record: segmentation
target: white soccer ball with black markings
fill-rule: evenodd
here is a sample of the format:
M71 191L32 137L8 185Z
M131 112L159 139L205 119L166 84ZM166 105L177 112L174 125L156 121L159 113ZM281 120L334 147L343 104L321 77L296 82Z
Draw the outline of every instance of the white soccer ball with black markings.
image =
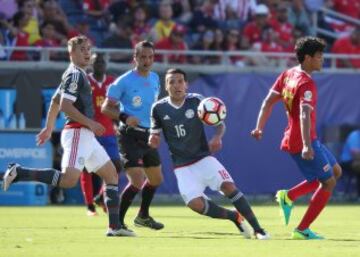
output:
M206 125L215 126L222 122L226 117L226 107L222 100L216 97L210 97L203 99L200 103L197 109L198 116L202 122L206 124Z

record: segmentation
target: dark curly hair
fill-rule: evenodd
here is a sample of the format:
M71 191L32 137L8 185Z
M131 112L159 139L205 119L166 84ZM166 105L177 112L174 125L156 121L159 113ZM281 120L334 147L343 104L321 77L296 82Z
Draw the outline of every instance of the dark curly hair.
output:
M297 40L295 46L295 51L297 59L301 64L305 59L305 55L308 55L312 57L314 56L316 52L323 52L326 46L326 44L324 40L320 38L316 37L302 37Z

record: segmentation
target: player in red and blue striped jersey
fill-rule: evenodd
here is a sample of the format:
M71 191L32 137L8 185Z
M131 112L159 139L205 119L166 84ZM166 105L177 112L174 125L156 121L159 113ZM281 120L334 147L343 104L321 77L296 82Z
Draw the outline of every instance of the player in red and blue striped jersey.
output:
M315 83L311 76L312 72L321 70L323 62L323 51L325 47L324 41L318 38L312 37L306 37L298 40L295 47L296 55L300 65L287 70L280 75L270 90L267 96L264 100L259 114L256 127L251 133L254 138L261 139L266 122L270 115L273 105L281 100L284 103L288 118L288 125L285 131L281 145L281 149L289 153L295 161L306 179L289 190L278 190L276 196L283 213L286 226L289 220L294 201L303 195L314 192L309 205L308 209L300 223L292 234L292 239L322 239L323 237L318 235L309 229L310 226L321 212L327 203L336 185L336 179L341 176L341 168L332 154L317 138L316 129L317 88Z

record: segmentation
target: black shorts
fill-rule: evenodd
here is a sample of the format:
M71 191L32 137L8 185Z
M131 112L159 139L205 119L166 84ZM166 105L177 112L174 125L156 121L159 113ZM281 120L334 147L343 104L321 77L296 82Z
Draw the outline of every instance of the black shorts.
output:
M157 150L148 146L149 130L144 128L134 128L127 126L121 126L119 131L120 133L119 139L121 158L125 168L138 167L155 167L160 165L160 158Z

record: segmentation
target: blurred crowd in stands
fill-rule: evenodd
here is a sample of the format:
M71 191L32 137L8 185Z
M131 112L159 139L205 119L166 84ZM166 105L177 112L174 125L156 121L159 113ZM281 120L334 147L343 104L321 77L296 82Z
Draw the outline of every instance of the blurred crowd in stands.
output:
M20 46L61 47L66 45L67 39L80 34L87 35L96 47L103 48L128 49L140 41L146 39L153 41L157 49L174 50L206 50L231 51L292 52L296 38L306 35L315 35L313 23L331 32L336 32L339 38L325 37L328 43L328 52L339 53L360 54L360 27L328 15L318 11L324 6L352 18L360 20L360 0L170 0L0 0L0 56L0 60L37 60L39 56L23 51L6 51L1 46ZM174 54L167 57L170 63L212 64L221 62L218 56L190 56ZM350 59L337 62L337 66L360 68L360 59ZM249 59L233 56L230 61L235 65L249 64ZM112 61L126 61L129 57L118 53L111 56ZM66 58L64 54L52 52L50 58L54 60ZM156 61L161 61L162 56L156 56ZM257 59L252 62L261 62L261 59Z

